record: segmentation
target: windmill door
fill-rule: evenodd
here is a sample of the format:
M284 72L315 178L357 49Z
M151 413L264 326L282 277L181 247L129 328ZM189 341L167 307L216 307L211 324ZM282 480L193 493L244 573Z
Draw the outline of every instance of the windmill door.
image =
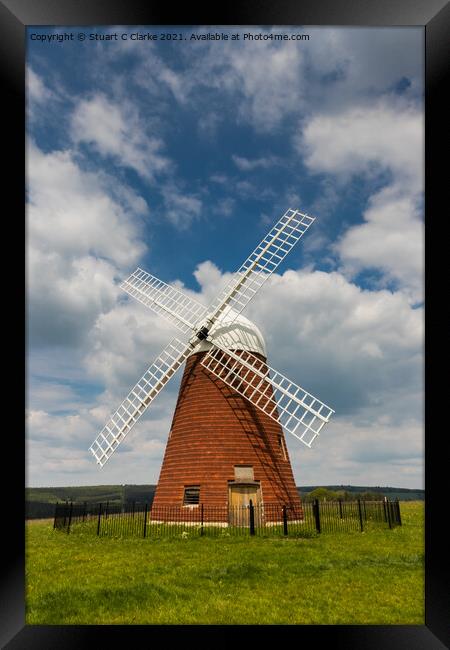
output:
M260 487L256 484L236 484L230 486L229 505L230 503L230 524L238 526L249 526L249 509L250 499L255 507L254 513L256 526L260 525L261 521L261 510Z

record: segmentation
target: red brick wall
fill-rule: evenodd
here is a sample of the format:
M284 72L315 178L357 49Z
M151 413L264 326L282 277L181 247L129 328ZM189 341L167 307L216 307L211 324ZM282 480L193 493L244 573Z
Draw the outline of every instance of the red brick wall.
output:
M264 503L276 503L301 507L281 426L258 409L219 379L213 377L200 363L205 352L190 356L186 363L173 420L153 504L153 506L182 505L185 485L200 485L200 502L207 506L228 506L228 481L235 481L234 465L252 465L254 469L254 480L260 482L261 495ZM287 461L279 444L280 434L283 440Z

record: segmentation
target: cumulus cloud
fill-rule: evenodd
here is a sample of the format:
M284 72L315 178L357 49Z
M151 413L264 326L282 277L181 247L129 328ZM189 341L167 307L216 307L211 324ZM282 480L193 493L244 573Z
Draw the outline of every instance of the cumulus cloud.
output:
M381 417L377 418L376 412L371 412L371 425L355 424L352 418L337 418L324 430L311 449L297 445L294 438L288 436L287 443L297 481L299 485L317 484L317 477L321 476L321 484L391 486L423 488L424 483L423 468L423 456L424 450L423 427L416 421L405 421L401 424L391 425L384 423ZM379 467L383 467L382 474Z
M382 189L375 192L368 198L368 206L363 215L364 222L348 229L334 247L341 259L343 270L353 276L363 270L373 268L382 271L386 282L394 282L406 292L412 302L421 302L423 292L423 252L424 240L422 205L423 177L423 116L418 107L399 100L389 102L383 100L373 107L358 106L334 115L318 115L310 119L304 126L296 141L298 149L304 153L306 166L313 172L332 175L338 183L348 182L354 176L366 176L376 179L388 174Z
M251 122L254 128L260 131L277 129L282 121L292 112L297 113L304 91L301 81L303 77L302 67L303 57L300 48L293 42L241 42L221 44L214 43L215 47L209 46L206 54L203 46L203 55L195 60L192 86L197 87L201 86L218 90L237 100L237 116L240 121Z
M424 226L422 218L422 200L415 195L406 195L396 187L389 186L370 198L368 207L363 215L365 223L349 228L335 247L343 263L343 269L352 276L369 267L381 269L387 281L398 283L412 302L421 302L423 295L424 251Z
M416 191L421 191L423 170L423 114L415 105L407 105L391 99L390 103L383 99L376 107L356 106L341 113L317 115L308 120L296 142L298 150L304 157L307 166L312 172L331 173L346 180L355 173L372 175L388 170L397 178Z
M313 112L331 113L363 103L369 105L381 95L401 87L403 95L417 99L422 94L424 65L423 56L423 31L419 28L365 28L349 29L336 27L327 29L314 27L307 30L311 32L311 39L306 49L308 78L307 76L309 105Z
M178 330L169 326L166 321L139 303L131 299L116 304L108 311L99 315L96 321L95 326L90 333L90 345L84 361L86 370L93 379L98 380L110 391L118 395L126 389L131 387L143 374L152 361L160 352L170 340L170 334L166 329L172 329L173 336L177 335Z
M27 98L29 102L35 102L38 104L44 103L54 98L54 94L45 84L42 78L34 71L32 67L27 66L26 73L26 80Z
M112 260L121 265L131 265L145 251L145 245L138 240L139 230L138 221L130 210L126 210L121 204L112 200L109 195L109 187L102 186L102 177L95 173L82 170L70 150L45 153L36 146L33 141L29 141L27 152L28 232L31 243L41 250L63 253L66 258L73 258L90 252L95 256Z
M96 173L82 171L70 151L43 153L34 143L30 141L27 154L27 188L28 192L27 219L28 246L27 253L27 283L31 341L42 345L48 342L55 344L80 342L93 325L99 314L112 308L117 294L114 279L119 270L134 264L145 251L145 245L139 240L140 230L139 220L129 208L112 199Z
M31 379L28 389L29 400L28 401L28 408L35 412L43 411L76 410L81 406L83 401L71 385L62 383L61 378L56 381L52 381L46 378L36 377Z
M172 224L181 229L188 228L193 220L199 217L202 211L202 202L199 197L188 193L182 190L177 183L173 181L166 184L161 188L164 204L164 215Z
M422 82L423 64L421 49L417 44L420 38L420 28L381 29L361 28L350 30L343 28L308 27L309 41L243 41L243 32L274 34L280 33L280 28L245 27L238 30L234 28L222 28L229 32L241 31L241 40L231 42L191 42L190 58L179 61L176 67L157 55L155 48L134 51L140 59L134 78L155 97L165 96L168 90L181 106L198 109L202 120L206 96L211 115L223 114L223 105L232 106L236 121L247 123L260 132L277 132L282 124L291 118L314 112L333 112L391 91L402 85L406 97L419 97ZM283 26L282 34L299 33L299 28ZM204 33L208 28L198 28L196 33Z
M141 176L147 180L152 180L156 174L163 172L170 167L170 160L161 152L164 148L163 141L158 137L147 134L146 126L134 106L124 99L119 105L108 99L105 94L98 93L87 99L80 101L76 107L72 116L71 129L72 140L76 143L85 143L92 146L103 156L111 156L118 165L132 168Z
M297 111L302 93L301 80L302 52L295 42L246 42L242 40L231 42L194 42L190 43L190 57L181 61L179 66L170 65L151 51L149 56L142 54L135 76L136 81L154 97L165 96L168 90L181 106L199 109L199 117L210 135L214 133L218 120L223 113L224 103L232 102L237 107L236 118L239 122L251 122L257 130L277 129L283 120L291 111ZM208 99L208 116L204 115L205 95ZM201 34L209 29L202 27L195 31ZM248 32L261 31L247 27Z

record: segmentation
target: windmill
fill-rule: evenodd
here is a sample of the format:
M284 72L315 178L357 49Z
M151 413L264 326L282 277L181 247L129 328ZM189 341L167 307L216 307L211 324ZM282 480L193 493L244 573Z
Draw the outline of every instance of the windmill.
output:
M178 327L184 337L172 340L143 375L108 421L89 449L102 468L138 420L181 366L186 363L153 505L194 507L200 503L207 505L246 505L252 498L254 503L283 503L300 508L300 503L285 442L283 428L309 448L335 411L268 365L264 340L258 328L240 313L316 219L289 208L242 265L231 281L208 308L139 268L120 285L128 294Z

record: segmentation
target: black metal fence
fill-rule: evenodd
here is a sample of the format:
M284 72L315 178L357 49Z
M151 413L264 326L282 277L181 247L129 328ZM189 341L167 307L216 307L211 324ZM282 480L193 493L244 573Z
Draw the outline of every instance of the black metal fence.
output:
M392 528L402 524L399 500L391 501L385 499L381 501L322 501L306 502L296 508L283 505L269 504L224 507L206 506L168 506L152 507L145 503L133 503L122 506L117 504L57 503L55 509L54 528L65 531L115 537L138 536L145 538L158 538L170 536L186 537L206 535L211 536L258 535L262 536L275 535L310 537L318 533L364 531L382 527Z

